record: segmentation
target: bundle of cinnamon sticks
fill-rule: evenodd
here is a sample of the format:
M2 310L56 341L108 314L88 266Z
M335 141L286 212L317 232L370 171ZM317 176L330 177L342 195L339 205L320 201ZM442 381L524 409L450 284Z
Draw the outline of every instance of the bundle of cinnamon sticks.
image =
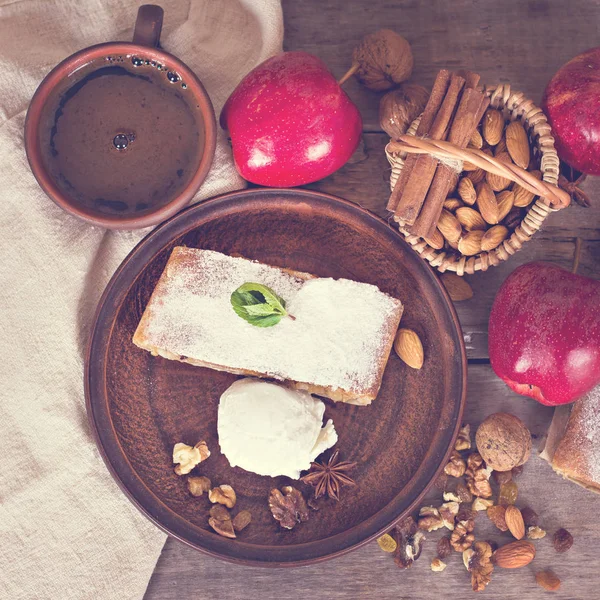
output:
M447 195L456 186L459 174L450 166L439 162L436 158L430 155L409 154L388 202L388 210L394 212L394 219L412 234L428 239L433 236ZM449 72L441 69L436 79L428 102L423 113L415 135L436 140L446 140L461 148L465 148L489 104L489 98L476 88L481 76L468 71Z

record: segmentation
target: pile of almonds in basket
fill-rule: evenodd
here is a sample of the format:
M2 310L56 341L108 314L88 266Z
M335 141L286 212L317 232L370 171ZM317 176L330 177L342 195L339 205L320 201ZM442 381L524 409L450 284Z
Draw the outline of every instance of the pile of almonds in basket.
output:
M436 555L431 562L431 571L444 572L454 552L461 553L464 566L470 574L472 590L483 591L490 582L495 568L513 569L529 565L537 555L534 542L546 537L547 533L540 525L540 519L531 507L517 507L518 487L516 481L531 453L531 434L521 420L507 413L495 413L486 418L477 429L475 440L477 450L473 450L469 425L462 426L450 458L438 483L443 495L441 506L422 506L416 520L410 516L401 521L395 528L377 539L382 550L393 554L395 563L402 568L408 568L421 554L426 533L445 528L449 532L437 541ZM476 528L476 516L484 513L499 531L511 536L512 540L498 546L494 541L478 539ZM536 571L535 578L538 585L547 590L557 590L562 583L550 568ZM556 552L566 552L573 545L573 538L567 530L560 528L551 538Z
M523 219L526 207L532 203L535 197L533 193L505 178L465 163L456 190L444 201L444 207L437 225L437 230L432 239L426 239L435 249L453 249L466 256L471 256L495 249L513 232ZM531 172L536 178L541 178L541 172L535 169L535 159L532 154L527 132L519 121L507 122L502 112L490 107L484 115L478 128L470 139L469 146L478 149L504 163L511 162Z

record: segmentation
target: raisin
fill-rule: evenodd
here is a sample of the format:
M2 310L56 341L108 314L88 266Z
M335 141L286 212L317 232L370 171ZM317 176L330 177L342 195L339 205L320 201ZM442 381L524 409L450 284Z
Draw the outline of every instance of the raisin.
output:
M557 552L562 553L566 552L572 547L573 543L573 537L565 528L561 528L555 532L553 540L554 547Z
M529 506L522 508L521 512L526 528L538 526L539 524L539 518L537 514Z
M452 553L452 549L449 536L444 536L438 541L437 546L437 555L440 559L444 559Z
M515 482L512 480L502 485L501 484L498 500L498 504L505 506L512 504L514 505L518 496L518 488Z

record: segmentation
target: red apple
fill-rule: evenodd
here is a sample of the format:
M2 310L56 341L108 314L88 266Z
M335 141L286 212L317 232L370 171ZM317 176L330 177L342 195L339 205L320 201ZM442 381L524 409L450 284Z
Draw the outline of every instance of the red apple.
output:
M570 166L586 174L600 175L600 46L578 55L562 67L553 77L546 88L542 102L542 107L551 125L559 157Z
M220 117L221 126L229 130L236 167L243 178L254 183L267 186L289 187L310 183L331 174L347 162L359 143L362 129L362 120L358 110L320 59L304 52L287 52L268 59L245 76L226 102Z
M548 263L532 262L517 268L502 285L494 301L489 322L489 357L495 373L517 393L532 397L545 405L556 405L568 403L578 399L600 382L600 281L580 276Z

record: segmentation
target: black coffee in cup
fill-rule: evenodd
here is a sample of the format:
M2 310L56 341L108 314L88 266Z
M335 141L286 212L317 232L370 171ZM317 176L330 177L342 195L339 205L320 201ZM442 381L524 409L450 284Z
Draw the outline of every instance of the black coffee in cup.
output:
M179 74L141 56L123 56L101 57L79 69L53 90L43 108L39 130L41 154L45 168L63 193L100 214L140 215L168 203L180 194L194 175L202 158L205 134L201 111Z

